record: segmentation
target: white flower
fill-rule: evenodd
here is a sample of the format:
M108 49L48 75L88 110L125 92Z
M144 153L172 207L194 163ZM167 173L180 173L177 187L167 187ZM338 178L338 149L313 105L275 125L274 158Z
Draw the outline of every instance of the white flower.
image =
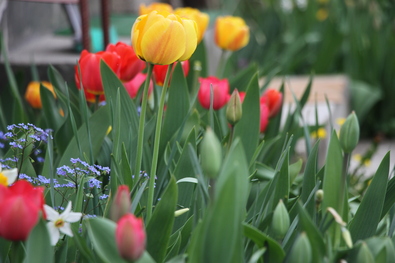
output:
M58 241L60 237L60 232L69 236L72 237L73 235L70 225L72 223L79 221L82 216L82 213L72 212L71 209L71 202L70 200L64 212L60 214L51 207L45 204L44 209L47 216L47 220L50 220L47 223L47 228L49 232L51 240L51 243L54 247Z
M18 172L17 168L12 169L8 170L2 170L2 166L0 163L0 184L6 186L7 186L15 182L17 178L18 174Z

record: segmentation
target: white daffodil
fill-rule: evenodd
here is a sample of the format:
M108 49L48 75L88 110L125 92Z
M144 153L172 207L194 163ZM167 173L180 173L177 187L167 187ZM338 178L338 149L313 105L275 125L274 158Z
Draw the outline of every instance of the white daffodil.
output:
M17 168L15 168L8 170L2 170L2 166L0 163L0 185L8 186L9 185L15 182L17 178L18 174L18 172Z
M79 221L82 216L82 213L72 212L71 209L71 201L69 201L68 205L62 214L60 214L51 207L45 204L44 207L45 212L49 221L47 224L47 228L49 232L51 240L51 243L54 247L58 241L60 237L60 232L69 236L72 237L73 235L70 225L72 223Z

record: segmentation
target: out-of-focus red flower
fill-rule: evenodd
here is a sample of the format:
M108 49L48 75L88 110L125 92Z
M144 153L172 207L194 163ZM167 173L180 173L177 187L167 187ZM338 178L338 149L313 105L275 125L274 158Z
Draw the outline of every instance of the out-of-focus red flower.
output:
M282 103L282 97L283 97L282 93L275 89L267 89L261 98L261 102L263 99L264 101L267 105L269 109L269 118L274 117L279 111L281 107Z
M122 258L130 261L134 261L141 257L145 249L146 241L146 234L144 228L143 221L141 218L137 218L131 213L125 215L118 221L115 234L118 250Z
M260 102L260 131L261 133L265 132L267 126L269 121L269 108L265 100L267 100L263 97L261 97Z
M153 73L155 78L156 84L160 86L163 86L165 79L166 73L168 69L169 65L154 65L153 69ZM184 76L187 76L189 72L190 67L189 60L185 60L187 61L182 61L181 64L183 70ZM177 62L175 62L172 69L173 71L176 64Z
M135 98L137 95L139 91L140 87L142 87L143 86L146 79L147 74L142 73L138 73L131 81L124 83L125 88L126 90L129 94L131 98ZM148 93L150 95L153 89L153 83L151 79L150 81Z
M81 81L85 90L95 95L99 95L104 94L102 82L100 74L100 61L102 58L112 70L118 75L119 68L120 64L120 57L115 53L104 51L99 52L95 53L91 53L84 49L81 53L80 58L78 63L80 68L80 75L79 72L78 65L75 66L75 79L77 87L80 89Z
M240 91L239 94L241 102L243 103L246 93L242 91Z
M106 51L111 52L117 54L120 58L120 62L118 74L119 79L124 82L127 82L133 79L140 71L144 69L145 63L137 57L132 47L122 42L118 42L117 44L109 44L106 49Z
M229 90L229 83L227 79L223 79L221 80L213 76L205 78L199 78L200 86L198 93L198 99L203 108L210 109L210 87L212 84L214 97L213 100L213 109L216 110L221 109L228 101L230 97Z
M41 210L45 218L44 207L44 198L43 194L44 188L40 187L34 187L28 182L23 180L19 180L9 187L0 184L0 236L8 240L15 241L23 241L27 239L31 231L38 221L39 217L39 213Z

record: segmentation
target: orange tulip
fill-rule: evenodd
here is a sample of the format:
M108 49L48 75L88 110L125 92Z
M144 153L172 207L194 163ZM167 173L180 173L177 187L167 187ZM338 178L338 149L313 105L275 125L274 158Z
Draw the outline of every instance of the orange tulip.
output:
M215 24L215 41L216 45L223 49L233 51L239 50L248 44L250 35L249 31L249 27L248 27L243 19L239 17L227 16L222 17L218 17Z
M203 38L205 32L209 23L209 18L208 14L201 12L198 9L187 7L183 8L178 8L173 12L176 14L180 16L185 18L194 20L197 24L198 30L198 43L200 43Z
M36 81L33 81L29 83L25 93L25 98L27 101L33 108L40 109L42 108L42 104L40 94L40 82ZM52 84L47 81L42 81L41 84L53 93L53 94L56 99L56 95L53 88Z
M172 6L166 3L161 3L155 2L147 6L145 4L141 4L140 7L139 11L139 15L143 15L148 14L153 11L155 10L158 11L164 11L172 14L173 10Z
M136 54L140 59L148 62L154 64L166 65L174 63L176 61L183 61L189 59L195 50L197 45L197 23L193 20L181 18L177 15L166 12L153 11L147 15L143 15L137 18L132 29L132 45Z

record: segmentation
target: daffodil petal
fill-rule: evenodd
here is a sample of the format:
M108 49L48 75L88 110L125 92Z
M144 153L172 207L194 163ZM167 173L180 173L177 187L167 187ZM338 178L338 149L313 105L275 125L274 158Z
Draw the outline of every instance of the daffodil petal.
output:
M60 231L65 234L71 237L73 237L73 235L70 225L70 223L66 222L65 222L63 226L59 228Z
M46 214L47 218L47 220L52 221L56 221L59 217L59 213L56 211L51 207L45 204L44 205L44 210Z
M66 208L61 215L62 218L64 219L65 216L70 213L72 208L71 205L72 205L71 201L69 201Z
M65 221L72 223L76 222L80 220L82 216L82 213L74 212L70 212L70 213L63 215L64 222Z
M17 178L18 174L18 172L17 168L13 168L15 169L5 170L1 172L6 178L7 176L8 182L9 185L15 182Z
M47 223L47 227L50 237L52 247L53 246L55 246L59 239L60 235L59 230L55 227L53 222L52 221Z

